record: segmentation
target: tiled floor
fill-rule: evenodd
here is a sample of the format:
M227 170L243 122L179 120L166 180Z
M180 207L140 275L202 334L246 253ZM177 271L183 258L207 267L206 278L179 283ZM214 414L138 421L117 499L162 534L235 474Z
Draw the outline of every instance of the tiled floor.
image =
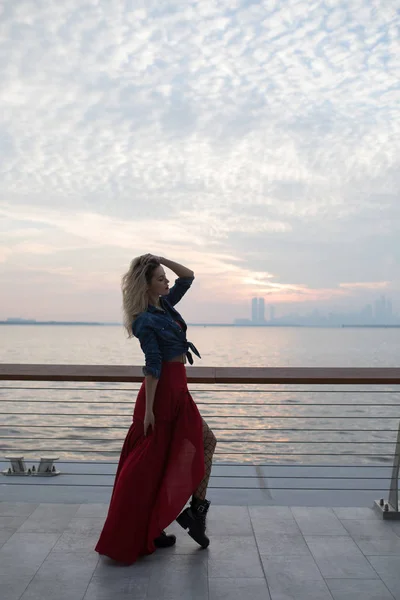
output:
M5 600L118 600L124 598L135 600L243 600L333 600L400 600L400 523L385 522L369 508L321 508L266 506L211 506L208 522L208 532L212 542L207 550L201 550L175 522L168 530L177 534L177 545L171 549L161 550L129 567L121 566L97 555L93 550L108 507L104 504L31 504L2 502L0 506L0 599Z

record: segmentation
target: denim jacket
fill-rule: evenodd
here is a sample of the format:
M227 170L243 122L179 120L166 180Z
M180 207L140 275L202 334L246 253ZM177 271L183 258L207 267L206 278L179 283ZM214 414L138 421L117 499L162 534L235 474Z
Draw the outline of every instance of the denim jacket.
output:
M190 364L194 364L190 350L201 359L200 354L193 344L187 341L186 336L187 325L181 315L173 308L181 299L190 287L195 277L186 277L177 279L166 297L160 297L161 310L151 304L146 311L138 315L132 326L132 332L139 340L142 349L145 355L145 365L143 369L144 375L152 375L159 380L161 374L162 362L167 361L179 355L185 354Z

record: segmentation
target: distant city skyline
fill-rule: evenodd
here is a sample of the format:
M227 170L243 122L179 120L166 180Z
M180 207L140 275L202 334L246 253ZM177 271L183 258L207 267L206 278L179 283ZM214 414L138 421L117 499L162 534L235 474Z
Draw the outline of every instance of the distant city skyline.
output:
M316 308L305 314L285 312L279 317L276 316L277 307L274 305L269 305L269 319L265 319L265 299L262 297L255 297L251 299L251 318L236 318L233 324L242 325L271 325L288 324L311 325L328 325L332 326L351 325L395 325L400 324L400 316L394 312L393 307L392 300L384 295L381 295L371 303L365 304L361 309L336 311L332 310L326 311Z

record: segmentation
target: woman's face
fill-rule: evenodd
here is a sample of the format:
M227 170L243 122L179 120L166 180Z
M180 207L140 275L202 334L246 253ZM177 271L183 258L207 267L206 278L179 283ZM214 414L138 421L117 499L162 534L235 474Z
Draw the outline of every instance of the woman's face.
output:
M149 294L153 296L166 296L169 292L169 281L166 276L165 272L162 266L158 266L154 271L148 290Z

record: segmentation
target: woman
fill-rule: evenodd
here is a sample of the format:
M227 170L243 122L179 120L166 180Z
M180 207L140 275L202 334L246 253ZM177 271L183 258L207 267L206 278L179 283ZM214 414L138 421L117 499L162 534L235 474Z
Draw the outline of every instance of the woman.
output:
M210 504L205 498L216 442L215 436L202 418L188 390L185 365L187 359L193 364L191 351L200 357L198 351L186 338L187 324L174 308L192 284L195 274L186 267L161 257L146 254L133 260L122 281L124 321L129 337L137 336L145 356L144 379L137 398L132 422L122 449L107 518L95 551L130 565L140 556L154 552L156 548L171 546L176 542L175 536L166 534L164 529L175 519L201 547L206 548L210 542L205 533L207 512ZM163 266L173 270L178 277L170 290ZM190 506L181 511L192 494Z

